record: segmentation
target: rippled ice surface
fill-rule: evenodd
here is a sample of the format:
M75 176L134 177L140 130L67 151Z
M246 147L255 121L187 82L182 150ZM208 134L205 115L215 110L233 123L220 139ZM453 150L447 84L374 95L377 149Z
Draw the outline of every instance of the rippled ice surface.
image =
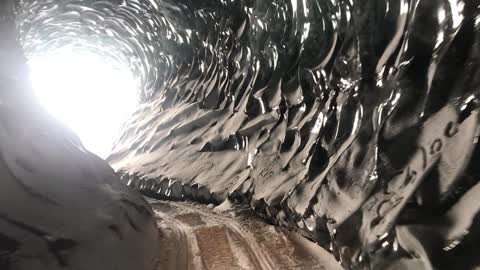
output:
M158 198L183 199L220 203L227 199L237 204L248 204L270 222L301 230L305 235L331 251L345 267L358 268L465 269L478 264L479 237L478 222L480 183L478 138L480 74L480 8L475 0L303 0L247 1L143 0L129 1L19 0L17 19L25 52L29 58L66 45L92 51L128 65L141 83L138 94L141 105L125 126L108 161L123 175L122 181Z

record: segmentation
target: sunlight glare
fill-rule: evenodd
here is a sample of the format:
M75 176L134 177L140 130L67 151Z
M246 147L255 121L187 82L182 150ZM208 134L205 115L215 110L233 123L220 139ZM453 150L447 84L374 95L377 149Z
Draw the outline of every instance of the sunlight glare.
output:
M57 52L42 56L33 57L29 60L30 74L33 88L37 97L44 108L60 121L72 129L80 138L87 149L105 159L110 152L114 142L118 135L122 124L133 112L137 104L137 92L138 84L135 80L130 69L108 61L90 52L79 53L70 50Z

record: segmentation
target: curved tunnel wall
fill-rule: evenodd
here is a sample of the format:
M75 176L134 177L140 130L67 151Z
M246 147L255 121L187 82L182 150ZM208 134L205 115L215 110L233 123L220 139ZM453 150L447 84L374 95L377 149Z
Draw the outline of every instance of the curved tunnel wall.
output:
M474 200L478 193L478 114L480 13L475 1L314 1L158 1L40 1L24 0L18 2L17 22L26 57L67 44L86 47L128 64L142 83L139 93L140 107L125 126L108 161L122 176L122 181L154 197L219 203L227 199L237 204L248 204L269 221L300 230L308 237L329 248L345 266L378 268L417 260L425 268L433 266L447 269L457 263L476 264L471 253L475 250L478 204Z

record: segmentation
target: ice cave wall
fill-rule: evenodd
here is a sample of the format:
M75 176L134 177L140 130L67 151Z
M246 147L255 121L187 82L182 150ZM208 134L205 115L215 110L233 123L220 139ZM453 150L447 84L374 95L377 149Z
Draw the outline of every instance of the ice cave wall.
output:
M333 252L346 268L377 268L416 261L425 268L446 268L461 263L467 267L478 263L473 255L478 248L477 213L480 205L474 201L479 192L478 149L478 97L480 74L480 9L476 1L382 0L315 0L237 1L221 0L201 1L187 0L43 1L23 0L18 2L20 38L27 56L66 43L86 46L127 62L143 83L138 95L142 104L125 126L108 161L121 176L122 182L156 198L220 203L227 199L235 204L249 206L269 221L302 231L305 235Z

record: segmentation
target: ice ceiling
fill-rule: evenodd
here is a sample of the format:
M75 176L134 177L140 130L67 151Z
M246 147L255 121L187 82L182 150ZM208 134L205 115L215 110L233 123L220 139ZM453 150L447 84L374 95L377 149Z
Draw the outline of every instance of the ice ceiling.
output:
M220 203L225 200L252 207L268 221L297 230L331 251L345 267L383 269L390 267L451 269L460 265L468 268L478 264L478 197L480 193L478 162L478 117L480 81L480 8L474 0L294 0L256 1L212 0L204 1L132 0L92 1L22 0L17 3L17 23L25 53L31 60L65 48L98 56L128 68L137 84L135 111L122 128L108 161L122 176L123 182L157 198ZM98 106L108 112L123 101L123 76L111 75L117 79L102 85L93 98L76 105L87 115L91 106ZM54 61L54 70L41 70L40 78L64 79L63 72L78 73L85 68L92 76L105 75L96 64L79 64L62 71ZM81 91L93 91L89 85L65 84Z

